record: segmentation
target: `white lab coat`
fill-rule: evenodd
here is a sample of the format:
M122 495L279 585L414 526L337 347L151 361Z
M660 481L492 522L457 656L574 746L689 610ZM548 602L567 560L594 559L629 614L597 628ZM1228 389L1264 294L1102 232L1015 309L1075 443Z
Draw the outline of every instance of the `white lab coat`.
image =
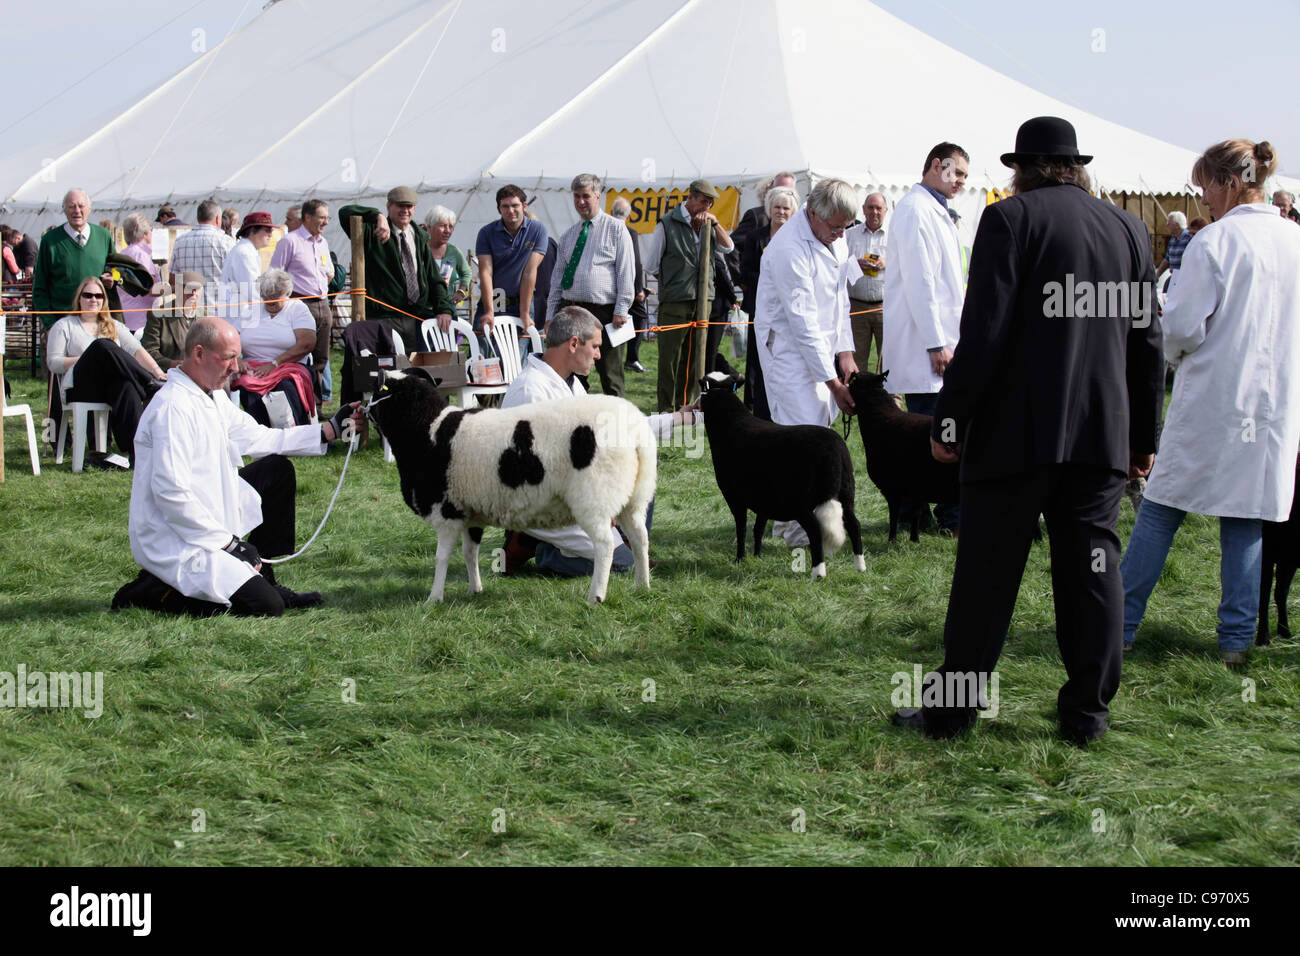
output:
M255 313L254 303L261 299L257 286L257 281L262 273L261 253L255 248L250 240L245 237L237 241L225 259L220 278L225 304L225 316L236 328Z
M829 425L840 412L825 382L836 377L834 358L841 351L854 351L846 283L863 275L849 254L843 236L828 246L814 236L804 206L775 234L763 254L756 300L754 323L769 406L775 423Z
M892 215L888 234L883 309L882 367L889 372L887 387L893 394L939 393L944 379L933 373L928 348L956 348L965 291L960 242L957 229L946 211L923 185L917 183L898 203Z
M1288 517L1293 497L1297 451L1300 446L1300 231L1267 203L1239 205L1197 233L1188 246L1161 318L1166 358L1177 365L1173 394L1145 497L1161 504L1200 514L1281 521Z
M243 537L262 523L261 500L253 488L237 475L244 455L257 458L276 453L294 455L323 454L319 424L283 429L264 428L231 402L223 390L209 395L177 367L168 373L168 381L150 402L138 424L135 440L136 458L129 512L129 535L132 553L137 563L185 596L228 605L230 596L257 573L249 564L221 550L235 536Z

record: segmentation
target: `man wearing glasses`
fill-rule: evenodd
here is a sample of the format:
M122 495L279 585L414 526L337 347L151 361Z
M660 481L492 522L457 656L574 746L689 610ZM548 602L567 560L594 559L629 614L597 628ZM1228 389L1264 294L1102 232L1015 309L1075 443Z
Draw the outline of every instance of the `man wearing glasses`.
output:
M321 382L326 370L329 356L332 315L326 295L334 271L328 243L322 233L330 218L329 206L324 200L312 199L302 203L302 225L278 241L269 268L286 270L293 279L293 298L301 299L307 306L317 325L316 343L312 352L316 379L317 400L322 398Z

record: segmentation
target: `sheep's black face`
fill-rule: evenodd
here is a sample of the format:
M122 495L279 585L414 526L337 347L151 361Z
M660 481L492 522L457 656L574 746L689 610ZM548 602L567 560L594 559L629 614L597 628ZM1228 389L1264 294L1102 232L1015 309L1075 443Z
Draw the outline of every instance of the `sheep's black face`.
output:
M885 385L888 375L888 370L881 374L858 371L852 378L848 387L856 405L866 401L869 397L887 394Z
M719 387L705 390L700 397L700 407L704 414L706 429L711 421L719 420L719 416L726 411L734 412L738 410L748 413L739 397L732 389Z
M446 402L438 392L435 382L420 370L390 372L385 375L380 389L367 409L367 416L390 441L405 428L413 426L427 431L428 426L446 406Z

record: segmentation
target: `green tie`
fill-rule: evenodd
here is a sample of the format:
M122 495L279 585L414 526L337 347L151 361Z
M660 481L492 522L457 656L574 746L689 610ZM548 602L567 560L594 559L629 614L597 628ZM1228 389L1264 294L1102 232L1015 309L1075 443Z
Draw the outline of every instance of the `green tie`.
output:
M583 224L571 255L563 274L561 285L562 290L568 290L572 287L577 268L583 252L591 225L591 221L587 220Z

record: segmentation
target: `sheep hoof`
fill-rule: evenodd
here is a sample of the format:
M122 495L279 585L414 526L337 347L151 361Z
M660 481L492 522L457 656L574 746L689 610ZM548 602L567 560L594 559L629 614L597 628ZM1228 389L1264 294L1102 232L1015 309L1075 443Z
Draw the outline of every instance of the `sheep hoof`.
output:
M860 554L856 554L854 560L855 570L859 572L866 572L866 564L864 555Z
M812 577L814 580L827 577L827 572L826 563L823 561L812 568Z

